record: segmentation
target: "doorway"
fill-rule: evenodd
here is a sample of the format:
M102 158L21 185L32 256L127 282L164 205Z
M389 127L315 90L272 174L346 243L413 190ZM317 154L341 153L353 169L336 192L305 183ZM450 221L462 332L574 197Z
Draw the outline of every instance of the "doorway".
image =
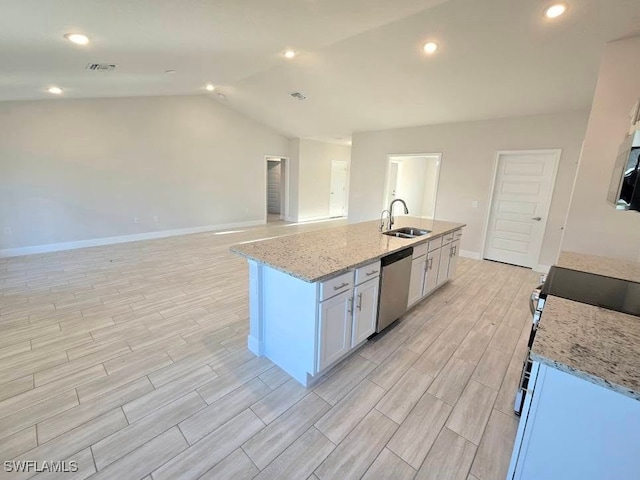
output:
M411 216L431 219L435 218L435 212L441 157L440 153L425 154L389 155L386 185L383 200L383 209L388 209L392 201L396 199L405 200ZM393 215L403 214L399 208Z
M347 212L347 206L348 168L348 163L345 161L337 161L333 160L331 164L330 197L330 217L333 218L346 216Z
M489 216L486 229L483 258L531 268L537 265L547 224L548 216L560 158L561 150L535 150L533 151L502 151L497 154Z
M267 156L266 161L266 223L282 221L287 215L288 208L287 197L288 186L287 169L287 158Z

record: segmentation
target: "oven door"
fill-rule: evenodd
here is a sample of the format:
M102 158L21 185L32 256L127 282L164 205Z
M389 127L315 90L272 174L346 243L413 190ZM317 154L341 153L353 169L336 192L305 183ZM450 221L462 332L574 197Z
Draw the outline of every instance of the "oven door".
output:
M519 416L521 415L523 410L527 391L528 391L529 382L531 377L532 363L530 356L530 349L528 349L527 353L516 394L514 405L514 413Z

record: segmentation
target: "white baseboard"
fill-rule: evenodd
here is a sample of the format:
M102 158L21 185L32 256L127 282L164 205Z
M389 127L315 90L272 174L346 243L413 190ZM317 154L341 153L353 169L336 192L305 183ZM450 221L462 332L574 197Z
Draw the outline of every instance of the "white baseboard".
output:
M331 218L332 217L324 216L316 216L314 217L300 217L296 220L297 222L298 223L309 222L325 220L330 220Z
M248 337L247 348L253 353L257 356L260 357L264 355L264 347L263 342L261 342L256 338L250 335L248 335Z
M542 273L547 274L549 271L551 267L551 266L548 265L538 264L533 267L533 271Z
M459 254L463 257L477 260L481 260L482 259L482 255L478 252L469 251L465 250L460 250Z
M101 238L34 246L11 248L0 250L0 258L53 252L91 247L108 245L146 240L156 239L189 234L200 233L237 228L256 226L265 224L265 220L253 220L255 221L239 222L233 223L186 228L145 233Z

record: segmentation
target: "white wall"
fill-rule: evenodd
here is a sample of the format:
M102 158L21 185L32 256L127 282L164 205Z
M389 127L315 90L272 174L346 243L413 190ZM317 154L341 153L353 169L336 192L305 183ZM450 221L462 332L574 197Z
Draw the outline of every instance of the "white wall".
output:
M436 218L467 223L461 249L481 253L485 224L489 209L490 189L497 150L518 150L559 148L563 151L539 264L552 264L557 254L588 115L588 110L568 113L416 127L354 134L352 152L349 221L354 222L380 218L380 199L384 191L387 159L388 154L407 154L423 152L442 152L442 157L436 207ZM473 199L479 202L479 208L472 208Z
M418 157L394 157L402 163L399 169L396 197L405 200L411 213L417 216L422 216L422 205L424 201L424 195L425 191L424 186L426 167L427 162L423 159ZM400 205L396 205L394 211L399 215L404 213ZM383 200L381 195L380 200Z
M351 147L305 139L296 139L291 141L291 165L292 171L291 175L292 183L291 189L296 191L291 193L292 205L291 216L298 221L302 221L329 217L330 198L331 164L332 160L336 160L350 162L351 152Z
M569 212L562 249L566 250L620 258L640 262L640 212L617 211L605 201L617 152L629 127L628 113L640 94L640 36L629 39L613 42L607 45L604 52L591 113L588 124L582 157Z
M157 231L244 222L261 222L265 217L265 154L288 156L288 139L204 96L134 98L8 102L0 104L0 250L12 248L135 234ZM5 226L12 229L11 235L3 234ZM152 221L157 214L159 222Z
M438 181L439 159L428 158L425 173L425 182L426 188L424 195L422 210L423 216L426 216L430 218L434 218L436 214L435 210L437 197Z

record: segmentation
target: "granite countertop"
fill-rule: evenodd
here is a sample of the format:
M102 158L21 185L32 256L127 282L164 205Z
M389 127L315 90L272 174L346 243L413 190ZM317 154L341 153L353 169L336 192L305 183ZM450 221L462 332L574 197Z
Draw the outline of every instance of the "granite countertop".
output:
M638 317L548 295L531 352L532 359L631 397L640 401L640 318Z
M429 240L465 226L465 224L403 216L397 216L393 229L404 227L414 227L432 231L429 234L412 239L403 239L382 234L379 230L380 221L372 221L296 234L264 240L233 245L231 251L284 272L307 282L315 282L324 280L346 271L366 264L394 252L423 243Z
M640 263L574 252L562 251L557 264L559 267L591 273L640 283Z

